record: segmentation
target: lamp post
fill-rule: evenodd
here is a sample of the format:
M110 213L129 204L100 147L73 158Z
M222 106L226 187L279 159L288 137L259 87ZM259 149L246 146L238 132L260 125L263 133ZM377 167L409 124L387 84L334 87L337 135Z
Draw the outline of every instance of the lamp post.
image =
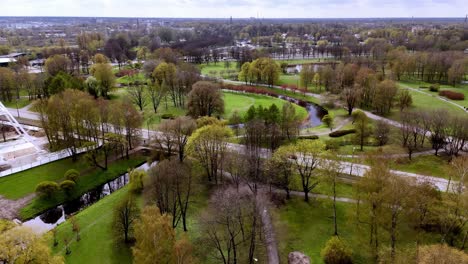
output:
M16 101L16 105L17 115L19 119L20 117L18 105L18 101L19 99L17 96Z
M352 172L353 166L354 162L353 164L354 160L354 154L356 147L353 147L352 152L352 160L350 170L349 176L352 176Z

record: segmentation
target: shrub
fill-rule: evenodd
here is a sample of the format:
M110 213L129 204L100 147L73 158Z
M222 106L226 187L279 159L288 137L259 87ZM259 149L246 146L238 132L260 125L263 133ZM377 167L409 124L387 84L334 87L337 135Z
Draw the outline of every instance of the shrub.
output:
M438 92L439 90L440 85L438 84L432 84L434 85L430 85L429 90L432 92Z
M352 252L349 248L341 239L336 236L334 236L328 240L325 246L321 251L321 255L323 259L326 264L352 264L352 257L351 259Z
M454 100L464 100L465 98L464 94L462 93L452 91L448 90L443 90L439 92L440 97L441 96L443 96L449 99Z
M331 140L327 140L325 143L326 150L338 150L340 147L340 143L339 141L334 139L329 139Z
M75 185L76 185L74 181L69 180L65 180L60 183L60 190L61 188L64 192L69 193L74 189Z
M137 70L127 69L123 69L121 70L115 74L117 76L115 77L131 76L132 76L138 73L138 71Z
M162 114L161 117L163 119L174 119L175 117L174 115L169 113L164 113L166 114Z
M319 136L315 135L302 135L301 137L301 135L297 138L302 139L314 140L319 139Z
M65 171L64 178L67 180L72 181L76 183L80 175L80 174L77 170L73 169L72 169Z
M46 181L39 183L36 187L36 194L37 192L40 196L49 197L50 197L59 190L59 186L56 182L50 181Z
M321 121L329 128L330 128L330 131L333 127L333 117L331 115L327 114L324 116L323 117Z
M353 134L357 132L356 131L355 129L349 129L347 130L340 130L334 131L330 133L329 132L329 136L335 138L344 136L349 134Z
M134 193L141 193L143 189L144 185L144 183L143 183L147 173L142 170L133 170L129 172L129 179L130 191Z

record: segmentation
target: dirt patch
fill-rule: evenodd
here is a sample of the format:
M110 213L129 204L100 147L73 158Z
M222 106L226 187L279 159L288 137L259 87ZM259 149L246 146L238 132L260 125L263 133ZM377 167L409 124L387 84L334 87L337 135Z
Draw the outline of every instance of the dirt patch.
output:
M2 196L0 196L0 219L4 219L13 220L13 219L18 218L19 212L19 210L30 202L35 196L35 194L31 194L29 195L24 197L17 200L13 200L7 199Z

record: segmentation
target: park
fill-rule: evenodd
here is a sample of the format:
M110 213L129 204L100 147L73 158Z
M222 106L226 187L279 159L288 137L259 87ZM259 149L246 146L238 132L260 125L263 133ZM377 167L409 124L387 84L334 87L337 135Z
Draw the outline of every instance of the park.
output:
M463 37L467 30L458 22L438 21L440 27L432 28L430 22L421 22L421 31L402 23L390 27L387 22L323 22L258 24L256 20L229 22L187 20L156 24L144 31L140 22L115 19L102 21L105 30L113 28L112 34L80 31L74 37L48 45L27 42L30 51L22 53L20 45L0 45L0 51L10 62L0 68L0 114L2 137L0 146L0 263L292 263L467 263L468 214L468 63L466 39L446 37L452 34ZM70 24L69 29L74 32L88 23Z

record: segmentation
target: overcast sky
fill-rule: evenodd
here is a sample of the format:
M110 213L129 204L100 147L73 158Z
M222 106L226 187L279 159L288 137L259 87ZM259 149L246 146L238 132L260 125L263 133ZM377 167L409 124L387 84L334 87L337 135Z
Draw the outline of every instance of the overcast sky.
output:
M0 0L0 16L72 16L135 17L200 17L221 18L233 16L235 18L256 17L258 12L259 17L272 18L340 18L375 17L464 17L468 10L468 0L324 0Z

